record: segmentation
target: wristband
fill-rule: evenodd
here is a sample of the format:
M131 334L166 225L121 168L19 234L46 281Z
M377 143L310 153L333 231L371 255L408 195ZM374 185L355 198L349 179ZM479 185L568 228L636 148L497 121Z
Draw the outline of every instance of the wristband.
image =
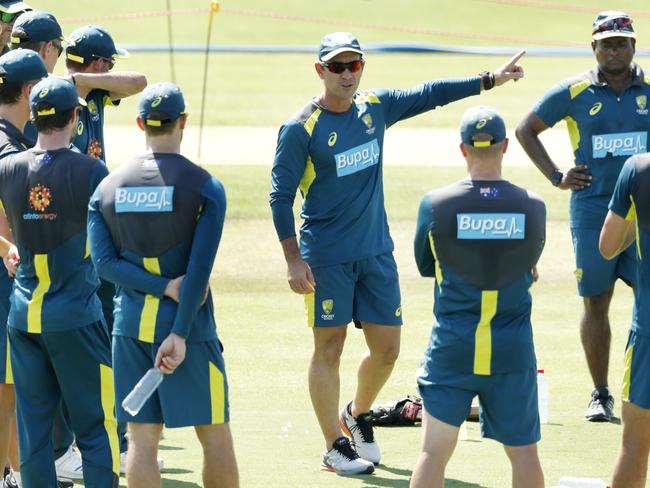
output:
M478 76L480 76L483 88L485 91L492 89L495 85L495 78L494 73L488 71L484 71L478 74Z

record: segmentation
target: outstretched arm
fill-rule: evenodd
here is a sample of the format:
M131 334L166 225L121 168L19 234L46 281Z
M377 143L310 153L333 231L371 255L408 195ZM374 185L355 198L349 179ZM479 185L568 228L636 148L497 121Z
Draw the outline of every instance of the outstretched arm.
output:
M88 91L95 89L101 89L109 92L109 96L112 100L116 100L136 94L142 91L147 85L147 80L145 75L139 72L119 71L114 72L100 73L74 73L70 75L73 82L80 91L84 89Z

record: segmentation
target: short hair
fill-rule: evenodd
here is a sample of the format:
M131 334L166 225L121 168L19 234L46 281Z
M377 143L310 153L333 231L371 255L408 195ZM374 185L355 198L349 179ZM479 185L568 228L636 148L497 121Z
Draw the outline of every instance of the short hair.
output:
M13 43L13 41L10 45L10 49L29 49L38 53L39 53L42 48L46 43L48 41L26 41L28 42ZM13 37L21 37L20 33L13 35Z
M468 153L478 157L484 156L488 156L492 157L503 152L503 146L505 139L503 141L483 147L478 147L470 146L465 144Z
M45 116L38 116L34 115L34 107L32 107L33 124L39 133L49 134L55 131L63 129L69 122L74 111L79 108L74 107L65 111ZM36 105L36 111L49 109L53 107L45 102L41 102Z
M75 71L87 69L90 64L98 58L94 57L95 56L84 57L76 50L72 46L68 46L65 51L65 60L66 68L75 70ZM80 62L69 58L68 54L84 59L84 61Z
M20 83L4 83L0 84L0 105L12 105L17 103L20 97L23 88L26 84L35 82L34 81L30 82L28 81Z
M154 137L168 135L172 134L180 120L180 117L175 120L171 121L168 120L168 115L160 112L154 112L147 115L147 120L156 120L161 121L161 125L157 126L154 126L147 124L145 119L142 119L144 124L145 132L148 136L152 136Z

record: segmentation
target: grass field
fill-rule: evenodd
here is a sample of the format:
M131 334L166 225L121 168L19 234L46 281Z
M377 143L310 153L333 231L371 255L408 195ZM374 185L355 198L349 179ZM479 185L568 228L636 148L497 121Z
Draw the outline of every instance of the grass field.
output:
M406 487L419 450L420 428L382 429L377 435L383 451L383 462L373 477L341 478L318 471L323 442L308 399L306 371L311 349L311 333L305 326L301 298L288 291L284 264L268 209L269 168L231 165L209 168L226 184L229 205L225 229L212 281L220 336L224 342L231 392L232 423L243 487L287 488L354 487ZM363 43L393 42L520 47L545 45L588 46L591 22L596 12L614 7L634 14L639 49L647 49L650 39L650 8L645 0L610 2L587 0L570 3L508 0L404 0L340 0L318 1L290 0L222 0L222 11L215 17L213 43L221 45L316 45L324 33L336 30L353 30ZM581 303L575 292L573 257L567 221L568 194L553 189L534 168L507 169L504 176L541 194L548 204L548 242L539 267L541 279L534 287L534 326L539 366L545 369L550 382L550 424L542 426L541 458L548 486L555 484L562 475L610 477L621 433L619 424L595 425L582 420L591 385L577 335ZM303 54L248 54L214 53L210 55L206 124L213 126L276 126L322 88L311 67L315 56ZM462 167L386 167L385 172L386 201L401 279L405 322L400 360L379 401L390 401L415 391L415 373L428 338L431 323L432 281L420 278L413 262L411 244L418 202L423 192L462 177ZM478 103L497 106L512 127L554 82L593 66L592 57L560 58L524 57L526 79L403 123L405 127L456 127L464 109ZM166 1L33 0L33 6L56 13L67 33L88 22L106 27L120 44L167 43L167 18L160 16L129 18L127 13L164 11ZM408 87L430 78L467 76L500 65L507 57L432 55L368 55L362 88L381 86ZM508 487L510 475L505 454L494 442L481 440L476 424L470 424L447 471L449 488ZM160 451L166 463L163 486L170 488L200 487L200 449L189 429L167 430ZM631 292L619 284L612 308L613 339L610 383L619 398L625 340L632 307ZM190 124L198 124L204 59L201 54L175 54L177 80L190 104ZM134 53L130 60L119 61L118 68L145 72L150 82L170 79L169 55ZM174 39L177 44L205 44L208 13L173 16ZM364 350L361 334L351 328L342 363L342 403L352 396L355 380L353 372ZM132 124L136 99L127 99L118 110L107 110L107 124ZM209 6L206 0L171 0L172 10Z

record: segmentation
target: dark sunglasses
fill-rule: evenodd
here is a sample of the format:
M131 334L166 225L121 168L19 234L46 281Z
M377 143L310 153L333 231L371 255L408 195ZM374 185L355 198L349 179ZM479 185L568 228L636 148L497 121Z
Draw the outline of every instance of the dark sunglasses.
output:
M632 31L632 19L625 17L619 18L608 20L596 26L593 30L592 35L600 32L615 31L619 31L623 30Z
M60 57L63 51L63 47L61 43L52 42L52 45L56 48L58 52L57 57Z
M5 23L10 23L14 21L19 15L23 13L24 12L12 13L11 13L4 12L0 13L0 20Z
M350 62L322 62L320 63L322 67L328 69L332 73L338 74L342 74L345 70L349 70L351 73L355 73L362 69L364 65L364 59L358 59Z
M113 69L114 66L116 61L115 59L98 56L95 57L109 64L109 71Z

